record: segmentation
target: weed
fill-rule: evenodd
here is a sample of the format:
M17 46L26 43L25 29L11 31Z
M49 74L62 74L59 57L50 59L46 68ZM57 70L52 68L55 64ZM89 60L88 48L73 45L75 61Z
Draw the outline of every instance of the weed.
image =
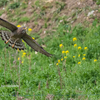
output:
M13 49L8 47L0 38L0 82L1 86L0 91L0 97L2 100L6 100L7 98L10 100L14 100L19 97L26 99L26 97L31 100L33 98L37 100L52 99L56 100L57 99L61 99L66 100L66 98L69 99L73 99L77 100L82 99L82 100L89 99L98 100L100 97L99 92L100 94L100 84L99 86L100 80L100 29L100 25L98 20L97 19L92 23L91 27L85 27L81 24L76 25L78 26L72 27L66 23L66 19L67 21L67 16L61 16L61 17L58 15L61 10L65 8L63 4L58 4L57 2L57 5L59 9L54 10L53 14L53 18L49 17L54 21L51 24L50 22L51 26L54 22L58 24L50 30L43 30L49 26L48 19L43 15L46 15L45 9L42 9L40 15L36 12L34 12L34 16L35 18L31 20L37 19L34 21L34 23L36 27L34 28L37 28L39 23L38 24L37 18L42 18L46 21L43 27L44 28L39 31L34 33L35 34L30 34L35 30L29 27L27 31L29 35L30 35L47 51L54 55L54 57L50 58L46 57L46 56L41 54L38 52L36 52L32 49L23 41L21 41L25 44L26 50L22 51L17 50L17 51ZM10 19L12 21L16 21L17 22L18 27L22 26L18 24L19 23L27 22L26 23L30 21L30 17L26 17L18 16L26 13L24 11L20 12L19 13L19 9L15 9L14 15L15 14L17 15ZM36 1L34 6L42 8L40 6L40 0ZM40 34L44 31L45 31L46 35L45 38L41 39ZM7 12L8 18L12 16L13 16L11 12ZM78 13L73 14L74 19L76 15L81 12L81 10L76 12ZM0 27L0 30L6 30L8 29L4 28Z
M15 2L9 5L9 9L15 9L19 7L20 6L20 2Z
M20 23L21 22L29 22L30 20L31 19L27 17L23 17L17 21Z
M0 7L5 6L7 4L8 0L0 0Z

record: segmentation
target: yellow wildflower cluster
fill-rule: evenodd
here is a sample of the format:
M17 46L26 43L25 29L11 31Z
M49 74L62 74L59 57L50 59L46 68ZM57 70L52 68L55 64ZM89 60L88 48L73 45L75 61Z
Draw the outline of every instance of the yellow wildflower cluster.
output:
M17 51L19 51L19 48L17 48Z
M58 65L58 63L55 64Z
M60 62L67 58L67 56L64 56L64 58L59 59L57 63L55 64L58 65L59 65Z
M73 41L77 41L77 38L75 37L74 36Z
M21 41L24 42L24 40Z
M17 25L17 27L21 27L21 25Z
M63 47L63 44L60 44L59 47Z
M75 56L72 57L75 58Z
M85 60L87 58L83 57L82 60Z
M20 60L20 57L18 57L18 60ZM23 63L23 61L20 62Z
M83 54L83 56L86 56L86 54Z
M58 65L60 62L60 60L57 61L59 62L55 65Z
M28 31L32 31L32 29L30 28L28 28Z
M62 54L66 53L64 52L66 51L62 51Z
M74 47L78 46L76 45L78 44L74 44Z
M61 58L61 61L63 61L63 58Z
M33 40L36 38L32 37Z
M66 56L63 58L66 59L68 57Z
M68 50L64 52L66 53L66 54L70 52Z
M23 58L26 54L27 53L23 52L22 56Z
M62 51L62 54L66 53L66 54L70 52L67 50L66 51Z
M80 57L80 54L77 56Z
M22 50L21 49L22 54L22 58L25 57L26 53ZM20 60L20 57L18 57L18 60ZM20 62L23 63L23 61Z
M94 59L94 62L98 61L96 60L98 59Z
M84 50L87 50L89 48L85 47L84 46Z
M20 57L18 57L18 60L20 60Z
M78 49L82 49L79 45Z
M57 66L60 62L60 61L59 59L58 62L56 64Z
M78 64L81 64L81 62L78 62Z
M85 53L83 55L82 59L81 59L81 57L82 55L81 55L81 51L80 50L83 48L81 46L77 46L77 44L75 42L74 47L77 47L77 50L78 50L78 56L79 58L78 59L81 59L81 61L77 62L77 64L81 64L82 62L81 62L82 60L85 61L86 60L86 57L85 56L87 55L85 53L86 53L86 50L88 50L88 48L87 47L84 47ZM58 62L56 63L56 65L59 65L60 62L65 60L64 59L66 59L67 58L67 56L64 56L64 54L68 54L69 52L68 50L64 51L64 50L62 50L62 53L64 57L58 60ZM77 41L77 38L76 37L73 38L73 41ZM63 44L61 44L59 46L60 48L65 46L63 46ZM94 62L96 62L97 61L97 59L94 59ZM76 56L72 56L73 58L75 58ZM72 59L75 60L76 63L76 59ZM76 50L76 49L75 49ZM80 53L80 54L79 53Z

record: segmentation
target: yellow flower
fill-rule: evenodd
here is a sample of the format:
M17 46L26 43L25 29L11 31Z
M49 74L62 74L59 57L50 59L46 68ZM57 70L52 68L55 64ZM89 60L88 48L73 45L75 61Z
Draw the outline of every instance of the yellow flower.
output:
M66 53L66 54L70 52L68 50L64 52Z
M79 45L78 49L82 49Z
M55 64L58 65L58 63Z
M67 57L68 56L63 57L66 59Z
M63 47L63 44L60 44L59 47Z
M60 63L60 60L58 60L58 63Z
M24 51L22 56L23 58L26 54Z
M20 62L23 63L23 62L24 61Z
M86 54L83 54L83 56L86 56Z
M74 36L73 41L76 41L78 39L75 37Z
M63 61L63 58L61 58L61 61Z
M24 53L23 51L23 55L26 55L25 51Z
M78 44L74 44L74 47L78 46L76 45Z
M18 60L20 60L20 57L18 57Z
M32 39L35 39L33 36Z
M23 58L25 55L22 55Z
M87 47L84 47L84 50L87 50Z
M17 48L17 51L19 51L19 48Z
M72 57L75 58L75 56Z
M24 52L24 50L21 50L21 52Z
M62 51L62 53L65 53L65 51Z
M17 27L21 27L21 25L17 25Z
M30 28L28 28L28 31L32 31L32 29Z
M24 42L24 40L21 41Z
M85 60L87 58L83 57L82 60Z
M78 62L78 64L81 64L81 62Z
M77 56L80 57L80 54Z
M96 60L98 59L94 59L94 62L98 61Z

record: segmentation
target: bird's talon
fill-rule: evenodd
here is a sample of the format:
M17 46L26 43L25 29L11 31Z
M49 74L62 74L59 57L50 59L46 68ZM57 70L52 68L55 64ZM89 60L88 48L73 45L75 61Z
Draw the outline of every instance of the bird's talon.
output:
M12 47L13 49L15 45L13 43Z
M6 42L6 45L9 41L9 40Z

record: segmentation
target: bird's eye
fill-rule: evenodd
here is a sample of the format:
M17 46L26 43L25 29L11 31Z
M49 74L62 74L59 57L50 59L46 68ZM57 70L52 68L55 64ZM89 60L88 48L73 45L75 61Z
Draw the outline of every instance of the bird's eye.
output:
M22 30L22 33L25 33L25 30Z

